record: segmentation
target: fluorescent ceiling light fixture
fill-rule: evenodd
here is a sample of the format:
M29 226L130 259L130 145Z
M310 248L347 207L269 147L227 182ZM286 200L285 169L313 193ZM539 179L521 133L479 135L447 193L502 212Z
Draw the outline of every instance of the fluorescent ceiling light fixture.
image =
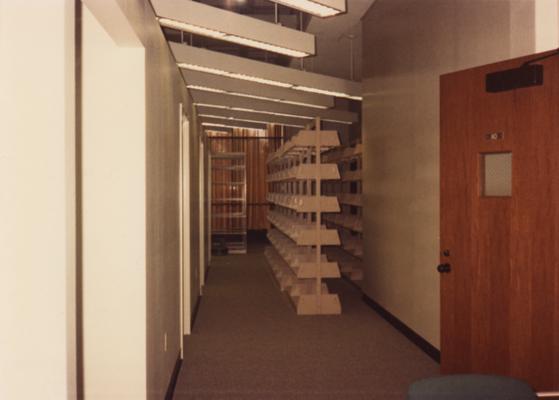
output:
M289 117L294 118L299 118L303 119L312 120L315 118L311 117L292 114L275 112L259 110L250 109L235 107L231 107L231 110L241 111L245 111L263 114L277 116Z
M226 34L222 32L187 23L174 20L166 18L159 18L160 25L166 27L187 32L217 39L225 40Z
M344 93L321 89L316 88L297 85L292 88L298 90L299 90L311 93L315 93L319 94L328 95L336 97L344 97L352 99L361 101L363 97L359 96L351 96L347 95Z
M242 111L262 114L287 117L304 119L311 120L315 119L313 117L298 115L283 113L267 111L253 109L240 107L231 107L219 105L209 104L198 103L194 103L195 106L200 106L212 108L227 109L237 111Z
M207 127L229 128L238 129L249 129L266 130L262 128L250 128L243 126L234 125L226 124L222 124L206 122L204 122L200 125Z
M171 42L170 46L179 67L187 70L203 72L220 76L296 90L302 92L347 98L355 100L362 100L362 83L333 77L257 61L178 43Z
M241 111L279 116L289 118L293 118L306 120L308 121L300 121L305 124L310 120L319 117L323 120L349 124L358 122L359 118L358 114L350 111L334 109L315 109L293 105L274 102L261 101L248 98L237 97L232 95L207 92L196 90L192 90L193 103L198 104L202 106L207 105L216 109ZM217 113L223 115L223 112Z
M195 86L202 88L208 88L207 91L215 89L224 91L234 96L250 98L260 100L265 100L288 104L297 105L321 109L327 109L335 106L335 102L332 96L293 90L289 88L276 87L264 84L254 82L250 82L226 76L220 76L203 72L183 69L181 69L181 73L188 87Z
M200 103L194 103L195 106L202 106L214 108L226 109L230 109L232 108L228 106L216 105Z
M345 0L270 0L274 2L285 5L291 8L297 9L316 16L323 17L327 17L336 15L346 11Z
M315 54L315 39L314 35L233 12L190 0L152 0L159 21L162 26L238 44L299 58Z
M230 77L248 81L265 84L282 87L287 88L292 88L294 84L274 80L268 79L263 78L251 75L240 73L227 73Z
M179 63L178 66L180 68L223 76L269 85L280 87L293 89L307 92L351 99L361 101L363 96L352 96L345 93L332 91L316 88L290 84L283 82L266 79L244 74L232 73L223 70L201 66L195 64ZM307 104L300 104L297 102L291 102L291 104L307 106ZM314 106L317 108L326 108L319 106ZM249 95L244 97L250 97Z
M235 121L248 122L266 124L271 124L280 125L298 128L304 128L304 125L289 124L281 123L268 122L268 121L255 120L240 118L232 117L228 117L216 115L208 114L198 114L198 117L207 118L211 118L227 120Z
M286 88L290 88L294 85L286 83L267 79L266 79L244 74L235 73L231 73L224 70L193 64L187 63L178 63L179 68L202 72L239 79L248 81L276 86Z
M228 107L220 105L212 104L208 104L194 103L195 106L224 109L235 111L243 111L258 114L272 115L278 117L300 118L301 119L312 120L315 118L304 115L299 115L282 113L269 111L255 110L251 108L237 107ZM233 119L239 121L252 122L256 122L265 124L269 123L269 122L244 119L232 117L228 117L204 114L197 114L201 117L206 117L226 119ZM338 124L351 125L353 122L339 120L330 118L319 118L323 121L328 122L333 122ZM279 125L292 126L299 128L304 128L304 126L302 125L282 124L278 123Z
M187 88L197 90L215 93L227 94L235 96L249 98L259 100L271 101L275 102L310 107L320 109L327 109L328 107L324 106L295 101L283 99L273 98L264 96L254 95L247 93L241 93L228 91L209 87L196 85L187 85Z
M211 88L203 86L193 85L187 85L187 88L197 90L205 91L215 93L219 93L224 94L222 93L227 93L229 92L219 89Z
M300 51L290 49L266 43L251 39L228 34L210 29L165 18L160 18L159 22L161 26L167 27L187 32L209 37L259 49L286 55L291 57L300 58L309 56L311 54Z

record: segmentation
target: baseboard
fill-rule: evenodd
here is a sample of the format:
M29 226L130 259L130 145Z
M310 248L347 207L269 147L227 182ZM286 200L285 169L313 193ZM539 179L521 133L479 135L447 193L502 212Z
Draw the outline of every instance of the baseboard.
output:
M179 351L175 365L165 396L164 400L172 400L174 395L175 389L177 383L178 377L182 364L182 360L180 356L180 352Z
M431 358L438 363L440 363L440 350L439 350L414 331L404 323L376 302L363 293L363 301L368 305L384 319L424 352Z
M201 298L201 296L198 296L197 299L194 309L192 313L191 322L191 331L193 330L196 319L198 314Z

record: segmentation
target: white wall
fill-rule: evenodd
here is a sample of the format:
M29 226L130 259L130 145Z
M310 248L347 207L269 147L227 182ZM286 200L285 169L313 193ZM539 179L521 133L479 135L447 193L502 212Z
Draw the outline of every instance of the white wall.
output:
M190 193L193 200L191 204L191 255L190 253L192 279L191 284L192 308L196 303L199 292L199 283L195 278L194 270L198 265L198 215L197 211L198 177L198 154L197 145L199 136L191 98L187 92L184 81L169 50L150 3L146 0L87 0L88 4L95 3L101 7L117 7L119 11L105 12L108 22L103 26L116 37L122 37L125 42L130 38L129 32L123 32L117 28L123 25L110 22L110 17L118 12L123 14L145 50L145 214L146 300L143 304L146 308L146 353L147 399L160 399L164 397L180 350L180 285L179 190L179 103L183 103L190 120Z
M74 0L34 0L24 1L0 0L0 181L2 185L0 192L0 399L50 399L55 400L75 398L75 265L74 88Z
M117 44L140 45L146 53L115 48L97 26L94 31L98 48L83 49L87 55L109 55L86 64L89 99L84 106L84 180L84 307L86 372L99 371L86 377L86 389L109 391L133 382L131 397L163 398L182 342L179 329L178 104L183 101L189 114L193 113L192 103L148 0L83 0L102 15L103 27ZM0 325L0 398L58 399L76 397L76 226L74 24L74 0L0 0L0 171L2 186L0 193ZM191 121L191 140L196 150L191 153L191 194L198 199L198 130L194 115ZM193 207L192 231L198 232L197 199ZM189 255L198 272L198 251ZM192 281L192 296L199 294L199 282ZM135 362L126 376L117 369ZM109 295L119 292L119 301L110 301ZM191 248L200 248L195 237ZM103 152L103 163L95 162ZM103 330L99 322L104 313ZM129 358L132 346L137 351Z
M86 399L104 399L108 398L137 399L146 398L147 381L146 372L146 213L145 84L145 51L139 40L125 47L115 41L85 5L82 9L82 133L83 243L82 247L83 283L83 343L84 393ZM118 25L129 23L122 17Z
M363 77L364 85L363 120L364 161L365 293L434 345L439 347L439 276L435 269L439 259L439 79L440 74L558 47L557 25L557 1L511 0L377 0L363 19Z

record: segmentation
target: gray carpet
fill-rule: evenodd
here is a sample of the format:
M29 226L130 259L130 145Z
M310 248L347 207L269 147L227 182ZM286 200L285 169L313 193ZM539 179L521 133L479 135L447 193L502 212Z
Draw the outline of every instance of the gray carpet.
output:
M330 289L340 295L343 311L342 316L296 316L288 299L278 290L262 252L262 246L258 246L246 255L234 255L214 258L192 334L185 340L185 357L175 391L174 399L404 399L409 384L418 379L438 375L438 365L424 354L362 302L360 292L350 284L340 279L329 282Z

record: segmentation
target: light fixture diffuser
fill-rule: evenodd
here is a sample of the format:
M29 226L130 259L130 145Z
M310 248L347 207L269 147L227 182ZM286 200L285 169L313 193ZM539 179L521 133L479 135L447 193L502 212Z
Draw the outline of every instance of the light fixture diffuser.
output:
M357 113L344 110L334 109L315 109L287 104L257 100L233 96L229 94L225 94L206 92L195 90L190 90L195 104L199 104L218 108L257 113L261 114L310 120L319 117L323 120L346 124L351 124L359 121L359 117Z
M362 83L281 66L259 61L244 58L178 43L171 42L170 46L179 67L187 70L204 72L220 76L285 88L293 89L298 91L346 98L356 100L362 100Z
M161 26L167 27L242 45L299 58L315 54L315 40L314 35L233 12L189 0L152 0L153 4Z
M273 2L280 4L323 18L332 16L346 12L346 0L270 0Z
M219 93L226 93L235 96L302 106L321 109L331 108L335 105L333 97L324 95L292 90L288 88L274 87L267 85L254 82L250 82L226 76L220 76L203 72L183 69L181 71L188 88Z
M203 118L207 118L220 119L230 121L235 121L246 122L266 124L272 123L268 121L248 119L243 118L231 117L209 114L198 114L198 117ZM275 124L286 126L298 128L304 128L304 125L293 124L281 123L277 123Z

